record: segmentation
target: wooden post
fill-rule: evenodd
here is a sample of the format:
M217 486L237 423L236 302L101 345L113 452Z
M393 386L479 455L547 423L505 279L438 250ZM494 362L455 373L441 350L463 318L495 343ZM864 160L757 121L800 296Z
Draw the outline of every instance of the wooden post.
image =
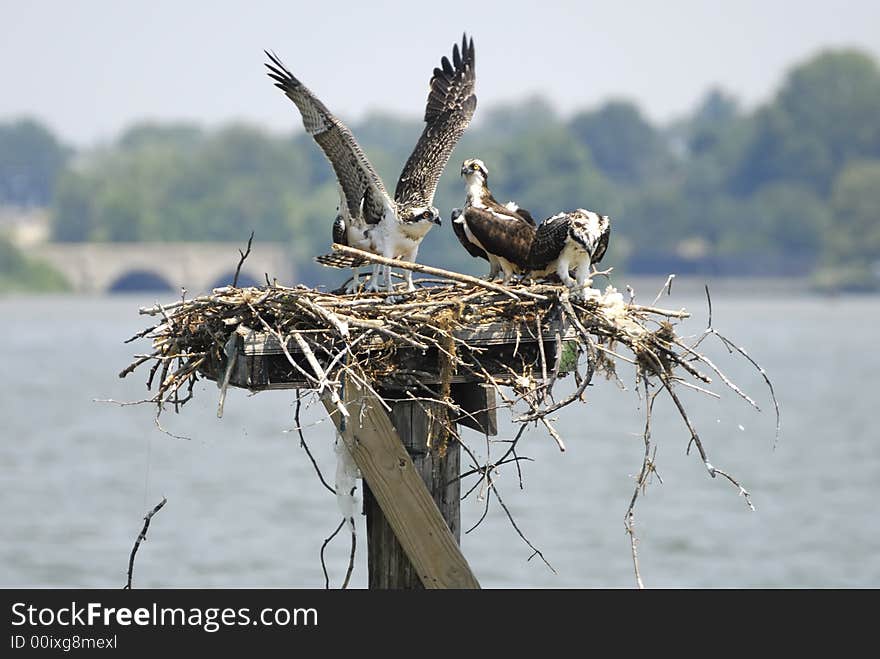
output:
M346 377L343 401L350 416L343 418L327 395L321 399L346 444L363 477L391 532L412 566L412 570L425 588L479 588L479 584L460 550L457 539L438 507L403 443L397 429L378 398L352 379ZM394 408L400 432L418 444L420 434L423 447L429 427L414 410L405 412L408 402ZM447 480L437 462L437 481L445 485ZM370 580L372 585L374 568L378 571L379 565L372 559ZM393 552L396 545L386 541L382 546ZM458 511L458 495L450 500ZM458 492L458 484L452 484L450 491ZM374 522L371 527L377 534L380 528ZM431 465L430 474L436 470ZM368 551L373 556L373 546ZM451 463L443 468L451 468Z
M414 464L456 541L460 543L460 482L457 478L460 472L460 447L456 441L449 441L442 458L438 449L440 424L431 420L430 415L444 413L443 405L422 401L399 401L391 404L390 418ZM396 537L380 506L364 483L364 504L367 520L369 589L423 589L422 582ZM430 434L435 445L429 449L426 442Z

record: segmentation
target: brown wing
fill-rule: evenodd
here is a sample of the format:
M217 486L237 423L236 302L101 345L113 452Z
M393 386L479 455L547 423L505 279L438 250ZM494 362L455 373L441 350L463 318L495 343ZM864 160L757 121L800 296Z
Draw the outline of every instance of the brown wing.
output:
M464 216L471 232L488 253L502 257L520 267L525 268L527 264L532 242L535 236L535 228L516 215L504 216L500 214L478 208L470 207L465 210Z
M330 112L324 104L287 69L276 55L265 51L272 64L266 64L269 77L275 81L275 86L282 90L300 111L305 129L316 141L331 164L337 177L350 217L363 217L366 222L373 224L379 222L384 211L385 202L389 198L382 181L348 128Z
M609 219L604 231L603 231L591 256L592 263L595 264L600 262L606 253L610 238L611 223Z
M536 223L531 213L527 209L519 208L515 211L517 215L523 218L526 222L532 226L536 226Z
M468 253L473 257L478 258L482 258L488 261L488 256L484 250L470 241L467 237L463 224L456 221L461 213L460 209L456 209L452 215L452 227L455 234L459 241Z
M441 68L435 68L429 84L429 91L424 118L426 125L398 180L395 192L395 201L404 206L410 205L427 206L432 204L437 184L454 147L469 124L476 108L475 83L475 54L473 42L464 35L460 51L457 43L454 47L452 64L445 55L441 61Z
M541 270L547 267L558 258L565 245L570 226L568 215L563 213L545 220L537 229L528 257L528 268L534 270Z

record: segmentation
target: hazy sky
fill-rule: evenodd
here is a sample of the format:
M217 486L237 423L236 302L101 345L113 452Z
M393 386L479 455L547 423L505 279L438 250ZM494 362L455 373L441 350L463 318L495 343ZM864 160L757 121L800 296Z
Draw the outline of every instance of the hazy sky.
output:
M219 0L212 2L61 0L0 0L0 120L27 114L38 115L66 139L80 144L109 139L134 119L190 119L212 125L239 118L282 131L301 126L297 113L264 75L262 49L272 49L338 115L352 120L375 108L413 116L422 114L430 72L464 30L474 36L477 60L479 109L539 92L565 112L594 105L610 96L633 98L655 119L665 120L689 110L710 85L719 84L750 106L771 96L786 68L824 47L855 45L880 56L880 2L874 0L824 2L768 0L552 1L436 0L430 3L373 0L353 3L340 0L275 2Z

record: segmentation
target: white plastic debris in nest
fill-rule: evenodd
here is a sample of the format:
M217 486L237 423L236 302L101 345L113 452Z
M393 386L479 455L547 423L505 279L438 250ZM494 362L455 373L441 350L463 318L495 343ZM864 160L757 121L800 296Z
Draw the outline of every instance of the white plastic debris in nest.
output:
M603 312L609 319L622 317L626 316L626 307L623 296L618 290L609 284L603 293L599 298L599 305Z
M603 293L598 298L598 307L607 320L634 337L638 337L645 333L645 329L640 325L629 317L627 311L627 306L623 296L618 290L609 284Z
M354 531L354 521L360 498L356 496L356 480L361 477L359 470L341 436L337 433L335 445L335 451L337 459L335 485L337 504L341 512L348 523L351 530Z

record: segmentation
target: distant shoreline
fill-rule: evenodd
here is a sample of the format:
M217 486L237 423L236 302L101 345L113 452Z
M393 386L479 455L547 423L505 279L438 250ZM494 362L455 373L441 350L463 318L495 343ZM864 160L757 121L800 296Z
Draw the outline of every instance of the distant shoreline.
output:
M743 298L756 297L816 297L825 299L839 297L878 297L878 292L839 291L829 292L818 290L810 278L782 277L706 277L687 275L673 278L671 288L671 299L678 297L704 297L707 285L712 296ZM610 283L626 296L627 284L633 288L637 302L644 304L654 301L666 281L666 276L637 275L631 276L623 275L615 277L610 282L603 276L594 277L593 287L602 290ZM80 297L84 299L124 297L140 297L151 300L178 297L179 291L165 290L124 291L110 293L93 293L24 291L20 290L0 290L0 298L18 298L33 297L37 298L58 297L71 298ZM664 288L661 299L669 299ZM202 294L191 290L190 295Z
M683 275L674 277L671 285L673 297L677 295L698 296L705 296L705 287L709 286L710 294L722 294L727 297L734 296L748 297L762 295L832 296L837 294L830 294L816 290L811 279L804 277L732 277ZM612 285L623 291L628 284L635 290L637 298L643 302L648 295L652 301L666 281L666 276L639 275L614 277L612 272ZM604 277L596 277L594 281L594 287L604 288Z

